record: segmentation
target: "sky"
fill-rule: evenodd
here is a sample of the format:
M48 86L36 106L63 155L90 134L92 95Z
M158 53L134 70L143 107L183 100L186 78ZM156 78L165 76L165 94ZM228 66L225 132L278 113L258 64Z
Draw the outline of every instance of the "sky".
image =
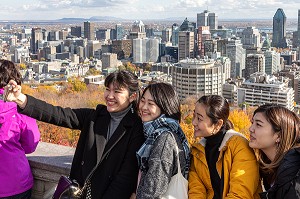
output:
M207 9L217 14L220 20L225 19L272 19L277 9L282 7L288 19L296 19L298 16L298 9L300 9L300 0L46 0L42 1L36 0L1 0L0 20L52 20L64 18L89 18L93 16L108 16L126 19L138 20L153 19L160 19L184 17L195 19L197 14L202 12Z

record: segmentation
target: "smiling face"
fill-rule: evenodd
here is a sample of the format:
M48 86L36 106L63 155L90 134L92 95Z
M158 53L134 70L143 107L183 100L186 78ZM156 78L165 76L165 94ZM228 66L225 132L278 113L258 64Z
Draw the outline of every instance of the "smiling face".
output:
M135 96L133 93L130 97L128 89L121 87L119 87L115 84L117 83L111 83L106 89L104 93L104 96L107 107L108 112L119 112L125 110L135 98Z
M146 90L139 103L139 113L141 118L143 122L146 122L154 120L160 116L161 114L161 110L154 101L154 100L151 94L150 93L149 89L147 90Z
M208 137L218 132L220 128L219 125L220 124L213 124L211 120L206 113L206 106L202 103L196 103L192 123L194 127L194 136L197 137Z
M276 142L279 142L279 138L272 127L271 123L267 120L266 116L264 113L258 112L253 116L252 120L252 124L249 129L250 131L250 139L249 146L252 148L257 149L261 149L269 158L269 154L273 156L276 151Z

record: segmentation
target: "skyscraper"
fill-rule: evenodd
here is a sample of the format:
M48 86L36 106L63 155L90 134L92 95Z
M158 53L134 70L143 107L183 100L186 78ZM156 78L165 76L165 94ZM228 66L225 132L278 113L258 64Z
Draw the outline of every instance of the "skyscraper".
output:
M81 26L74 26L76 27L71 27L71 35L78 37L78 38L81 37Z
M250 78L251 74L258 72L266 73L265 72L265 56L262 54L248 54L246 58L246 64L244 77L247 79Z
M32 28L31 33L31 51L34 55L36 53L38 48L39 48L39 43L43 40L43 36L42 29L40 28Z
M121 40L123 38L124 30L124 29L121 24L116 24L115 28L116 30L116 40Z
M300 31L300 8L298 11L298 29L297 29L299 33ZM300 41L300 34L298 34L298 37Z
M95 32L94 23L87 21L85 22L84 23L84 38L87 38L89 40L93 40L95 39L95 35L94 30Z
M298 11L298 26L297 30L298 42L298 46L300 46L300 8Z
M162 31L162 42L167 42L167 43L171 41L172 31L172 29L168 28L164 29Z
M198 13L197 16L197 27L202 26L209 26L211 30L214 30L218 28L218 16L214 13L209 12L208 10L204 10L204 12L202 13Z
M281 48L285 48L287 47L286 36L286 16L282 8L278 8L273 18L273 31L272 46L274 47Z
M197 55L198 55L202 58L203 58L205 54L204 49L204 45L205 41L211 39L211 34L209 30L209 26L200 26L198 27L197 44Z
M247 49L248 48L259 47L261 46L260 41L261 37L260 33L258 29L254 27L248 27L242 31L242 36L241 41L243 45L243 48Z
M245 49L243 49L242 45L241 40L237 39L228 39L227 42L226 46L225 44L226 50L226 56L230 58L231 62L231 69L230 76L231 78L242 77L242 72L245 68L245 63L246 53Z
M133 52L133 61L134 63L138 63L157 62L159 57L159 47L160 39L154 38L146 38L140 39L142 38L136 38L138 39L133 39L133 46L132 44Z
M179 31L178 40L178 59L179 61L187 58L194 58L194 32L186 31Z

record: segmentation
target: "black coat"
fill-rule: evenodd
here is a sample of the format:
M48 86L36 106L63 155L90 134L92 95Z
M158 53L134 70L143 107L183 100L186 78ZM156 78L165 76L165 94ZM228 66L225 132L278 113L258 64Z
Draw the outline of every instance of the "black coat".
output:
M273 186L266 192L261 195L261 198L276 199L300 199L300 148L295 148L290 150L289 150L282 160L278 168ZM268 188L268 185L264 186Z
M92 197L96 199L128 199L135 190L137 185L138 167L136 153L144 141L143 126L141 121L137 114L130 110L124 117L108 142L106 141L106 137L111 116L104 105L98 105L96 109L91 109L83 108L79 109L63 108L58 106L54 106L43 101L27 96L28 101L26 106L23 110L19 109L20 112L41 121L73 129L79 129L81 132L74 156L71 170L70 177L77 180L82 187L86 178L96 164L101 162L91 180L92 184Z

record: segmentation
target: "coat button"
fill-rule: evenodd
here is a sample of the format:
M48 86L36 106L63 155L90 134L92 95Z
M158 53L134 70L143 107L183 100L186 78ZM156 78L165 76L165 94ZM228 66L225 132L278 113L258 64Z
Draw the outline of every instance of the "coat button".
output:
M199 154L197 152L196 157L199 157Z
M84 165L84 161L83 162L82 160L81 165Z

